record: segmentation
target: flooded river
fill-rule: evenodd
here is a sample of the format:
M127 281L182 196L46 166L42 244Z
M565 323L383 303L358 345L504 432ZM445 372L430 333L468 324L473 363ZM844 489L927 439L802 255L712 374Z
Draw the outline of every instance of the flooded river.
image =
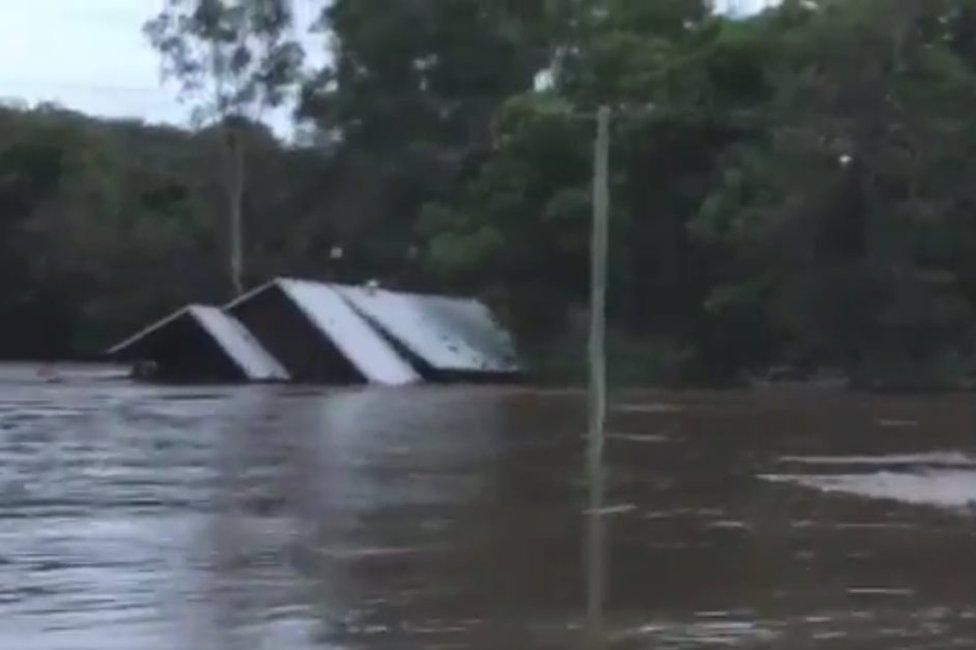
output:
M39 376L36 365L6 365L0 376L0 647L45 650L317 649L344 648L580 648L586 600L582 548L587 502L584 467L585 401L580 393L485 387L429 387L393 390L284 387L156 387L132 384L104 367L59 369L57 383ZM607 504L598 514L606 526L608 560L605 614L608 648L975 648L976 638L976 397L968 395L904 397L864 395L835 389L770 388L743 392L621 393L613 395L607 451Z

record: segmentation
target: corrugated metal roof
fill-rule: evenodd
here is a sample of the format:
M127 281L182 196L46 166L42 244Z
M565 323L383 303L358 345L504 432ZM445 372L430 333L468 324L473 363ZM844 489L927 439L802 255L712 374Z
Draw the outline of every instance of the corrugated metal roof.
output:
M278 362L250 333L237 319L212 306L198 305L191 305L153 324L109 350L110 355L120 354L181 318L191 318L206 332L241 372L244 377L252 381L286 381L290 379L289 374Z
M280 279L275 282L299 307L307 317L357 369L370 382L387 385L403 385L419 382L422 378L371 325L345 301L332 285L302 280Z
M120 354L180 318L190 318L209 335L246 378L257 381L290 379L288 371L230 311L270 289L279 290L307 319L357 370L364 379L372 383L395 386L415 383L422 380L421 372L444 373L436 376L517 374L521 371L511 338L494 320L489 309L478 300L396 292L368 287L345 286L295 279L279 278L254 290L231 303L223 310L211 306L192 305L150 326L110 350L110 354Z
M478 300L395 292L365 287L336 286L336 290L359 312L412 353L438 371L470 373L519 373L520 369L511 337L495 321L489 309Z
M253 381L290 380L289 374L281 365L236 318L214 307L196 305L188 308L193 315L249 379Z

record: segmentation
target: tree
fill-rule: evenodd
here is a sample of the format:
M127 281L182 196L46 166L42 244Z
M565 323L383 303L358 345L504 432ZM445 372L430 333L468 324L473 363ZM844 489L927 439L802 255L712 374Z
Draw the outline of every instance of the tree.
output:
M211 124L194 132L92 120L54 107L0 109L0 315L13 325L0 345L0 355L92 351L189 301L220 301L224 213L274 215L248 225L248 268L257 277L293 273L359 282L366 278L488 297L547 374L563 382L582 369L590 223L593 109L604 102L614 106L609 348L615 379L724 382L777 365L839 368L870 385L958 386L976 377L976 191L970 180L976 172L976 3L972 0L787 0L758 16L729 20L696 0L593 0L510 2L415 0L337 0L326 7L326 24L335 30L335 59L303 92L303 108L320 126L306 146L284 146L254 119L283 92L297 62L280 16L266 39L243 35L230 3L174 1L150 30ZM211 156L218 146L248 162L247 190L228 200L229 174L215 178ZM260 73L280 45L284 73Z
M31 110L0 109L0 315L8 325L0 342L0 358L53 358L97 354L134 331L189 302L219 304L227 298L223 256L219 256L226 210L222 180L212 174L214 149L223 136L221 126L194 132L127 121L100 121L50 106ZM260 278L295 273L314 277L322 273L332 243L330 201L341 180L320 150L285 147L266 129L251 125L241 133L250 156L251 178L244 213L274 215L273 219L257 221L249 231L249 265Z
M326 4L321 21L333 39L333 60L304 87L303 112L336 140L337 156L355 192L347 190L336 212L349 254L369 265L378 277L399 278L410 265L418 241L415 226L422 204L435 198L452 196L462 180L475 171L491 148L491 120L506 98L530 89L538 72L549 64L552 54L552 34L566 0L508 0L494 3L480 0L339 0Z
M244 286L244 237L243 211L246 177L244 140L241 132L247 122L260 120L264 109L280 105L297 80L302 60L302 51L299 45L288 38L292 17L288 0L169 0L160 14L145 25L144 31L163 59L164 73L180 80L183 96L195 103L194 120L198 125L214 121L223 129L223 183L225 188L230 232L230 278L235 294L241 294Z
M549 91L525 93L506 102L495 122L494 149L489 159L450 200L429 202L422 225L427 241L425 260L443 281L464 282L468 290L488 287L523 334L546 344L572 324L572 312L585 300L587 283L592 124L586 116L604 102L618 108L613 148L613 237L610 295L611 318L619 339L626 332L690 339L703 290L699 288L694 254L685 227L706 194L715 170L717 153L752 127L747 110L765 97L761 46L738 31L748 27L709 16L705 3L693 1L650 3L633 0L596 1L580 3L580 12L557 44Z
M570 314L585 292L586 251L585 127L574 127L576 117L604 102L620 107L614 147L614 257L610 302L616 337L665 338L671 348L693 350L707 378L727 378L782 362L839 365L872 381L884 374L928 382L936 369L972 356L973 266L962 253L972 242L970 185L974 131L970 108L976 93L971 55L974 12L969 1L791 0L756 17L734 21L709 14L705 3L690 1L594 0L583 3L554 65L552 90L508 100L499 116L493 154L461 190L425 209L426 262L444 280L503 294L503 303L543 341L552 341L556 314Z
M699 243L716 261L717 281L705 307L725 334L738 333L721 344L755 358L760 340L764 345L762 356L798 359L842 367L872 383L954 381L968 373L962 360L972 352L971 298L967 293L960 244L972 241L970 185L965 179L974 172L970 152L975 145L971 108L976 92L976 75L953 50L955 2L875 0L825 0L819 3L789 2L760 21L762 37L777 53L766 65L775 92L765 111L765 124L760 136L731 149L725 159L723 176L703 205L693 226Z

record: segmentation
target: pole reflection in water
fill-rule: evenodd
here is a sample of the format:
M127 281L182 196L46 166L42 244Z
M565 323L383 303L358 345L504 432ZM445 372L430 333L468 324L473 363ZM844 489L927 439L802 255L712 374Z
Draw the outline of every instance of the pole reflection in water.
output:
M607 266L609 231L609 180L610 108L601 106L597 115L597 132L595 144L593 201L593 225L591 267L591 321L589 346L590 372L589 435L587 459L587 474L589 486L589 503L585 552L587 600L587 632L588 648L603 648L603 611L605 596L605 570L604 529L601 515L604 499L604 470L603 466L604 432L607 406L606 385L605 334Z
M587 644L590 649L603 648L604 627L603 614L606 586L606 562L604 521L601 513L604 499L604 472L601 459L591 452L589 484L589 507L586 513L587 521L587 538L585 548L585 553L587 600Z

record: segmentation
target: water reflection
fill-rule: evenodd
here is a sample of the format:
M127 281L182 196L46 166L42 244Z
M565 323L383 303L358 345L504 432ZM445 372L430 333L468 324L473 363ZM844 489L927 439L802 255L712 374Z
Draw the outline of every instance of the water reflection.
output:
M188 389L135 386L85 369L54 385L38 382L30 370L0 366L0 637L8 647L51 649L106 648L563 648L582 645L585 619L585 582L580 566L588 501L583 473L585 406L582 394L485 388L422 388L392 391L269 387ZM605 526L609 555L604 625L612 648L809 647L827 648L974 647L973 524L967 505L973 494L972 407L966 396L901 399L801 392L632 394L611 414L606 445L606 498L590 515Z

